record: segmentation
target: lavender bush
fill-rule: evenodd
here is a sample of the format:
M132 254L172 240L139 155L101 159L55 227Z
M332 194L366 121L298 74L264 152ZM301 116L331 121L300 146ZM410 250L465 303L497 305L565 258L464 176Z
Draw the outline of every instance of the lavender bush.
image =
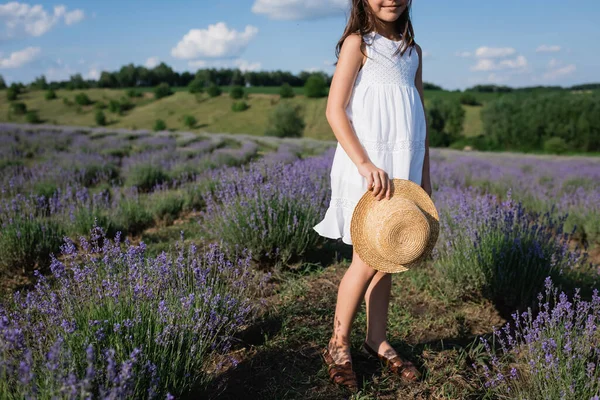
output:
M225 352L230 348L232 334L246 323L252 314L253 308L249 300L252 290L260 290L263 282L256 282L249 266L251 255L245 248L232 263L214 243L202 252L192 244L186 252L183 243L183 232L175 255L163 253L153 258L145 256L145 244L134 246L125 241L125 250L121 246L119 233L112 242L97 225L92 229L90 242L81 237L82 249L77 249L72 241L66 238L59 258L52 258L51 268L52 274L48 279L38 273L35 288L27 293L16 292L9 303L0 307L0 398L89 398L91 393L125 395L135 398L151 398L164 397L166 393L181 394L206 380L205 367L212 351Z
M204 196L206 206L201 223L216 238L221 239L225 247L230 249L241 244L251 249L256 260L274 263L277 268L295 256L300 256L308 248L316 245L320 239L312 229L326 209L329 192L326 188L328 176L326 169L330 163L330 153L324 157L313 158L289 164L275 163L252 163L247 167L216 170L211 179L216 184L215 195L208 194Z
M579 248L572 250L568 246L571 234L562 231L566 216L556 219L552 217L552 211L541 214L525 210L521 203L512 200L510 188L505 201L501 201L493 194L479 194L476 190L459 190L451 188L442 188L437 196L440 200L438 206L440 210L441 236L436 251L437 258L434 265L443 277L447 291L455 297L483 296L491 299L498 305L512 309L530 305L535 298L536 291L542 284L547 275L556 279L571 278L582 279L589 270L585 264L587 257Z
M598 331L598 323L600 319L600 297L596 288L590 301L583 301L576 290L572 300L562 291L560 294L549 276L545 281L545 302L541 304L544 297L540 292L538 296L539 313L534 318L530 309L520 314L513 313L513 323L508 323L500 330L495 327L493 338L495 343L499 344L499 356L495 354L487 340L481 338L486 348L490 363L473 365L481 373L484 379L483 383L489 394L502 398L535 400L554 399L576 400L587 399L594 400L600 397L600 357Z

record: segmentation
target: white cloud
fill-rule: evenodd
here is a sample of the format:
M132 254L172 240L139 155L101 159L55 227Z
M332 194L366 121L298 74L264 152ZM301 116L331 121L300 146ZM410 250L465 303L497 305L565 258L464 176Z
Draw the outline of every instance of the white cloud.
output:
M239 56L258 32L258 28L250 25L246 25L244 32L239 32L233 29L230 30L224 22L220 22L213 25L209 25L207 29L191 29L179 42L171 51L171 56L182 59L190 59L202 57L213 58L223 58Z
M485 59L494 58L507 57L516 53L515 48L495 48L483 46L475 50L475 55L480 58L487 58Z
M261 66L261 62L256 62L252 63L245 60L239 59L238 59L234 61L234 65L238 67L242 72L259 70Z
M472 53L467 51L458 52L458 50L455 54L456 56L466 58L471 57Z
M81 21L84 17L84 12L78 9L68 12L65 6L55 6L53 12L45 11L42 5L31 5L24 3L14 2L10 2L5 4L0 5L0 22L4 27L4 31L0 33L0 38L11 38L21 36L21 35L38 37L46 33L62 20L68 25Z
M477 64L471 67L471 71L490 71L510 69L513 70L526 70L528 66L527 60L524 56L520 55L513 59L505 59L498 62L494 60L485 58L478 61Z
M91 68L85 76L85 80L86 79L98 80L100 78L101 72L100 70L94 67L92 68Z
M256 0L251 8L253 13L266 15L269 19L278 20L293 20L321 18L336 15L343 15L349 8L349 4L348 0Z
M574 64L570 64L563 67L550 70L543 75L543 78L547 80L554 80L561 77L572 74L576 69L576 67Z
M536 52L557 52L561 50L561 47L557 45L540 45L536 50Z
M40 52L42 50L38 47L27 47L25 49L11 53L9 57L0 59L0 68L17 68L22 66L34 60Z
M78 10L75 10L65 14L65 22L67 25L71 25L81 21L83 20L85 16L83 11L80 9L76 9Z
M155 67L160 64L160 61L157 56L156 58L154 55L154 57L150 57L146 60L145 65L145 67L151 69Z
M188 62L188 66L194 68L203 68L207 66L209 64L204 60L193 60L195 61L190 61Z
M560 63L561 62L554 58L553 58L549 61L548 66L549 68L553 68L559 65Z

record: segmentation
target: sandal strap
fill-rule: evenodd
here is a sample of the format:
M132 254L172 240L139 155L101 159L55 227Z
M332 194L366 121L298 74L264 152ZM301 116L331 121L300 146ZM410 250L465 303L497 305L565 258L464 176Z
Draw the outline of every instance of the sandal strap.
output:
M352 368L352 364L349 360L343 364L336 364L329 352L328 349L325 349L322 354L325 362L327 364L329 376L332 382L343 385L353 390L358 388L358 384L357 380L356 375Z

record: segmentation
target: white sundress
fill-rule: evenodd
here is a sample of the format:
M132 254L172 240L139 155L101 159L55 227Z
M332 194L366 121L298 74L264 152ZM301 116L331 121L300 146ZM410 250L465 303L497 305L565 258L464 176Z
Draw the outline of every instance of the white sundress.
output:
M418 90L415 85L415 78L419 63L419 57L415 47L408 48L402 56L393 53L400 47L401 42L392 40L373 32L363 36L366 46L367 60L358 73L346 111L352 127L374 165L386 171L390 179L397 178L408 179L420 185L425 151L426 124L424 111ZM330 173L331 183L331 198L329 206L324 217L313 229L320 235L328 238L337 239L341 237L344 243L351 245L350 226L352 214L357 203L367 190L367 179L358 173L358 169L338 141Z

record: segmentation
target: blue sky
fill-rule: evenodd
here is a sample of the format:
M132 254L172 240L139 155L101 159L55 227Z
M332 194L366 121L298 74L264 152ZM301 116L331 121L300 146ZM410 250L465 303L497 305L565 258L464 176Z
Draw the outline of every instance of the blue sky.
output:
M322 70L330 74L334 73L335 46L345 26L347 0L171 0L167 1L151 0L73 1L0 2L0 73L8 82L17 81L28 82L43 74L50 80L66 79L76 72L87 78L96 78L102 70L113 71L128 63L151 66L163 61L178 71L195 71L201 67L238 67L244 70L282 70L297 73L303 70ZM583 83L600 82L600 54L597 41L600 36L600 1L596 0L507 0L500 2L477 0L414 0L412 11L415 39L423 48L423 79L447 89L462 89L477 84L494 83L512 86L553 85L567 86Z

